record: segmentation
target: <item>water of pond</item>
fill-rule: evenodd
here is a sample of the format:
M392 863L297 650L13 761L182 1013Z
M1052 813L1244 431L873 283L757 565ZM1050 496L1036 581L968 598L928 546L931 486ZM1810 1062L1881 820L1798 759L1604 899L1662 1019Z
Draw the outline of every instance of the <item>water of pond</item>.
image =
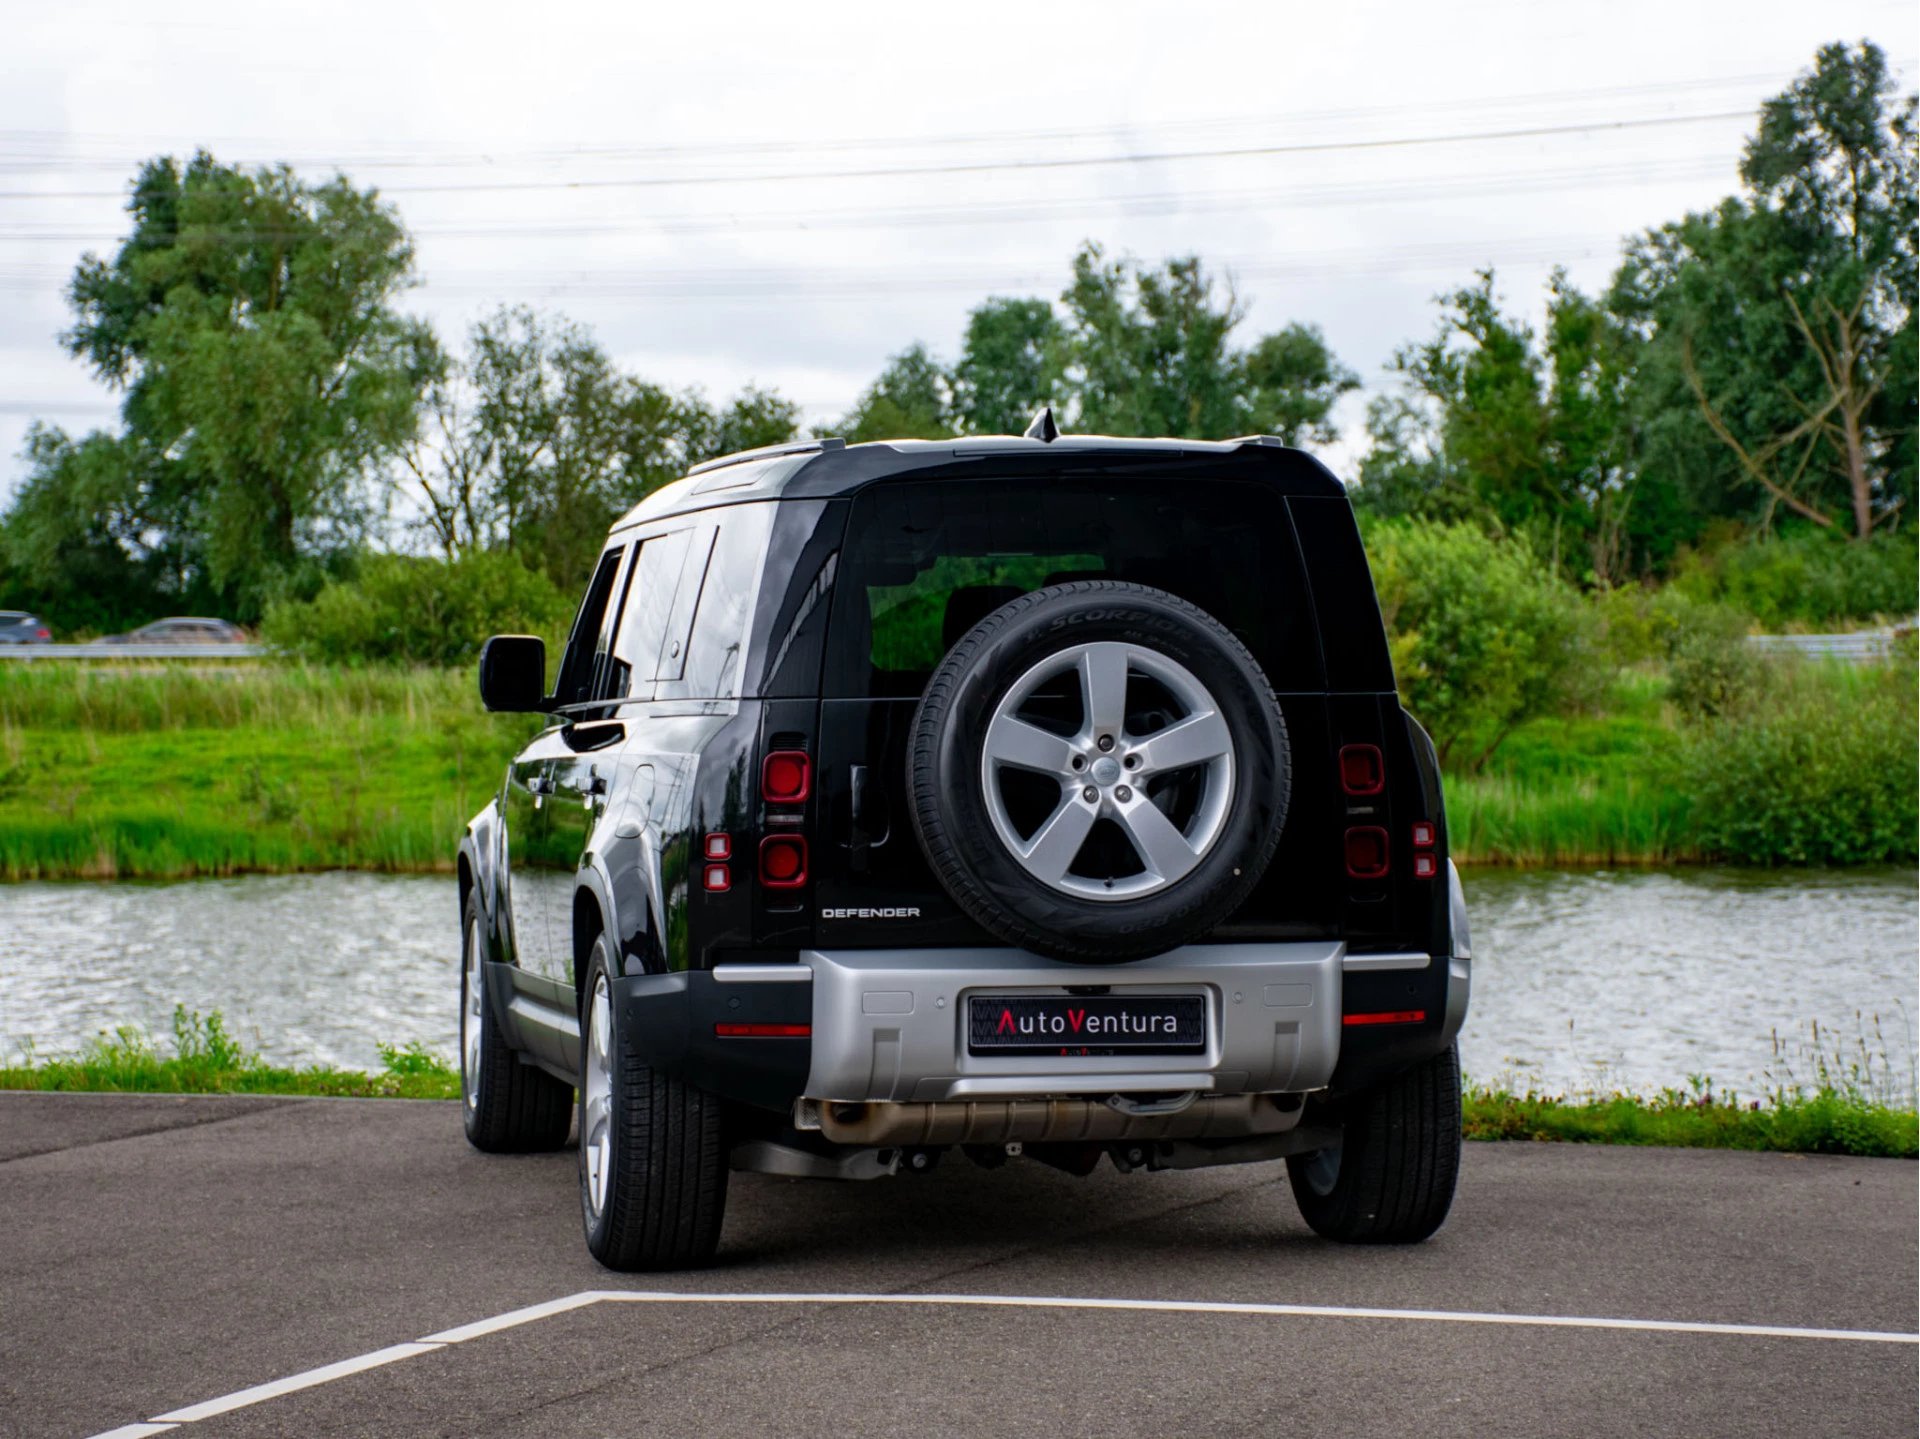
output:
M1461 1050L1470 1076L1557 1091L1610 1087L1656 1090L1698 1073L1751 1092L1778 1070L1773 1035L1800 1046L1813 1023L1848 1038L1878 1014L1884 1038L1869 1043L1910 1076L1920 912L1913 871L1767 874L1703 869L1695 872L1473 873L1466 879L1475 940L1474 999ZM451 878L338 873L169 883L0 885L0 1059L69 1052L100 1031L131 1022L165 1035L174 1005L225 1012L231 1031L276 1062L377 1066L377 1044L416 1041L453 1053L458 938Z

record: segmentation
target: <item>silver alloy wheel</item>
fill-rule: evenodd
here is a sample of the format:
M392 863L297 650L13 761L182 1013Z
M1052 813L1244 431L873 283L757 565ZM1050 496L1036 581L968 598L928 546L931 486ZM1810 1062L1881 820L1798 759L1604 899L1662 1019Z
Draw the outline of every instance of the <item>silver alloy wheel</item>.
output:
M606 1203L611 1155L611 1092L612 1086L611 1015L608 983L604 973L597 976L589 1004L583 1072L581 1143L585 1173L586 1198L591 1215L597 1219Z
M1225 828L1232 797L1234 754L1230 730L1211 694L1185 666L1154 650L1117 641L1098 641L1063 649L1032 667L1010 687L989 721L983 747L982 780L988 812L997 834L1029 874L1057 891L1093 900L1131 900L1179 881L1205 857ZM1030 835L1022 835L1009 814L1001 786L1002 770L1027 771L1059 779L1058 804ZM1070 670L1076 673L1083 721L1077 734L1062 737L1020 717L1019 712L1045 684ZM1139 873L1122 877L1091 877L1071 872L1091 832L1101 818L1115 822L1143 866ZM1135 673L1157 682L1184 711L1174 722L1152 733L1136 735L1126 729L1128 689ZM1198 768L1204 772L1204 791L1184 825L1177 825L1147 794L1148 783L1159 777Z
M469 917L463 971L462 990L461 1040L462 1068L461 1074L463 1099L468 1110L476 1109L478 1103L484 1027L481 936L478 914Z

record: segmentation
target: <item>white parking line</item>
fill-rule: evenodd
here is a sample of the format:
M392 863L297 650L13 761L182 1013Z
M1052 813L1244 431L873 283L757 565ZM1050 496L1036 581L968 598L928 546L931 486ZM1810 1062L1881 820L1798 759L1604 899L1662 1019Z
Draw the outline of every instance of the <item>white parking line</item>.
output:
M361 1372L597 1304L832 1305L1016 1308L1380 1320L1713 1335L1735 1337L1920 1345L1920 1333L1606 1317L1243 1302L915 1293L696 1293L665 1291L593 1290L565 1296L221 1396L96 1435L92 1439L138 1439Z

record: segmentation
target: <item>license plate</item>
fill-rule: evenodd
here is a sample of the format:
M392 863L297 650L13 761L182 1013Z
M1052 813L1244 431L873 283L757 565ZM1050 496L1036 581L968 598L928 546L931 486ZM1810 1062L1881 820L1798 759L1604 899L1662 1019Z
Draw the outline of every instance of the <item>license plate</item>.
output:
M1133 994L1092 996L1016 994L970 996L968 1017L970 1054L1198 1054L1206 1049L1205 997L1198 995Z

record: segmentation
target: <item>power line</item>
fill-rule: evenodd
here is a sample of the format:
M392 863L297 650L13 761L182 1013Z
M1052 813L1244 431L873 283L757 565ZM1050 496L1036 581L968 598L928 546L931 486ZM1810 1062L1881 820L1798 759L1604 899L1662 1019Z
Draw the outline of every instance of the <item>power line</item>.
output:
M1339 182L1305 186L1150 192L936 206L867 206L817 210L687 212L600 219L584 217L538 222L508 221L408 227L414 239L576 239L587 235L739 233L766 231L914 228L1075 220L1118 211L1130 217L1219 212L1274 205L1395 204L1426 198L1445 200L1619 182L1644 184L1706 178L1731 171L1732 160L1727 156L1709 155L1575 167L1424 176L1413 180ZM36 228L0 229L0 243L111 242L123 237L113 230ZM191 233L195 243L256 244L303 238L298 233L257 230L214 230L196 227Z
M1284 123L1366 120L1417 112L1424 115L1547 107L1562 108L1578 103L1683 94L1697 101L1706 90L1745 90L1782 81L1779 71L1695 79L1333 109L1195 117L1143 126L1126 123L908 135L719 141L654 145L612 144L553 145L529 148L481 142L466 136L436 157L432 146L446 142L355 140L367 150L315 156L313 164L366 164L385 168L550 163L571 159L651 159L726 155L956 147L1065 141L1137 134L1143 128L1169 134ZM75 142L132 147L144 151L156 142L148 135L0 128L0 152L11 146L25 147L19 161L67 166L124 165L125 155L63 158L56 151ZM183 143L263 147L280 155L307 142L286 137L201 136Z
M555 180L457 182L387 187L390 194L431 194L620 189L864 179L1076 169L1122 165L1265 157L1294 154L1354 152L1673 127L1751 119L1751 111L1742 109L1686 115L1596 121L1441 134L1175 151L1144 151L1109 155L826 170ZM0 191L0 199L122 199L124 191L28 191Z

